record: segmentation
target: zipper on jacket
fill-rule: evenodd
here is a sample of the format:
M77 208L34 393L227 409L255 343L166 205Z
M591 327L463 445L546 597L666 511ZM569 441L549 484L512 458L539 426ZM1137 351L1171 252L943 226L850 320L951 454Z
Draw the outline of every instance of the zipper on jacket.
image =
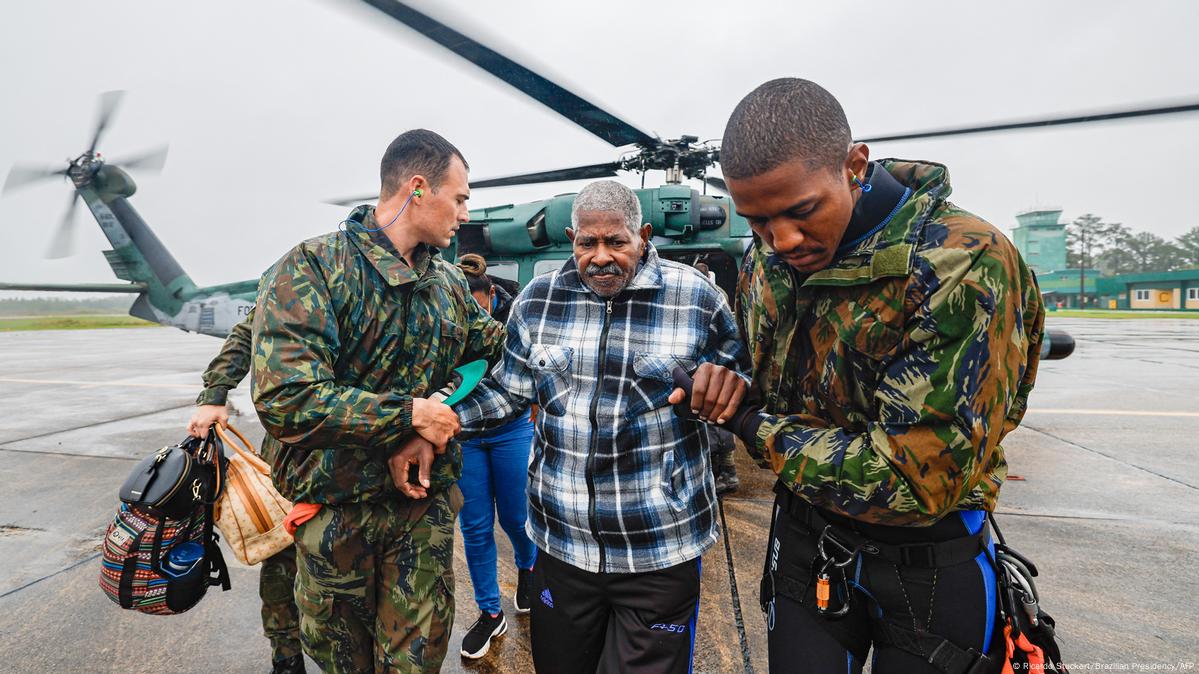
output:
M592 537L596 541L599 551L599 572L603 573L605 569L605 552L603 544L600 539L599 532L594 480L595 458L599 448L598 406L604 383L606 364L607 343L611 317L613 300L609 299L606 303L606 307L600 339L599 366L596 389L593 396L590 409L590 419L593 427L591 451L588 456L586 471L586 481L589 499L588 516Z

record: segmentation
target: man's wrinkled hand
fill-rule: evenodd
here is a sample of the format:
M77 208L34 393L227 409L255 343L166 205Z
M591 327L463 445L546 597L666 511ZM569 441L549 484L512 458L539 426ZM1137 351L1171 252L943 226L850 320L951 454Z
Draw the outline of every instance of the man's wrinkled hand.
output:
M188 423L187 430L191 436L205 439L210 428L214 423L218 423L223 428L228 428L228 414L225 405L200 405L196 409Z
M435 452L434 445L420 435L412 435L404 443L388 460L389 471L394 484L404 495L415 500L427 497L430 484L430 474ZM417 465L418 483L409 482L411 465Z
M412 425L419 435L429 441L441 453L450 439L460 431L460 424L457 414L448 406L441 402L424 398L413 398L413 404Z
M703 363L692 376L692 390L690 404L691 414L702 421L718 424L724 424L730 420L741 405L747 390L747 383L733 371L725 367L709 363ZM682 388L675 388L667 400L676 405L686 400L686 391Z

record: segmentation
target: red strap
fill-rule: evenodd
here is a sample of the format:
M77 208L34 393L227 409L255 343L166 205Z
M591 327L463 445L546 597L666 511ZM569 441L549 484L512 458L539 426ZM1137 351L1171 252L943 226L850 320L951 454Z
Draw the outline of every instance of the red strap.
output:
M322 508L321 504L304 503L296 502L284 520L284 526L288 533L294 537L295 533L299 526L316 516Z

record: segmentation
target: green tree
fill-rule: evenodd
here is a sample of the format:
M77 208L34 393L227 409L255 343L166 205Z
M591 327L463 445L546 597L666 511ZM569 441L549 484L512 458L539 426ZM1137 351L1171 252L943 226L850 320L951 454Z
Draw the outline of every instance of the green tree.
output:
M1119 223L1104 223L1101 217L1089 213L1080 216L1067 226L1067 237L1068 265L1079 269L1079 306L1085 306L1084 282L1086 269L1095 268L1096 258L1101 252L1111 246L1115 237L1124 229Z
M1169 271L1182 266L1180 250L1177 246L1150 232L1139 232L1124 240L1122 244L1134 261L1135 272L1148 272Z
M1068 267L1077 268L1093 268L1095 257L1102 251L1111 247L1119 237L1129 230L1119 223L1105 223L1101 217L1088 213L1078 217L1067 228Z
M1193 227L1175 240L1175 247L1177 247L1180 266L1187 267L1199 267L1199 227Z
M1105 249L1096 256L1096 267L1105 275L1114 275L1134 272L1136 268L1136 262L1127 249L1125 242L1132 234L1131 230L1122 224L1115 224L1111 229Z

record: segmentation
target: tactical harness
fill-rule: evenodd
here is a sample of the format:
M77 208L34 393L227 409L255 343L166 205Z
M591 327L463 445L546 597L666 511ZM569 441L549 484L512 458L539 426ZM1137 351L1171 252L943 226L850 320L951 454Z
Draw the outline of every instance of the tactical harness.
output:
M876 645L887 645L920 657L944 674L984 674L990 672L1012 672L1010 662L1034 662L1046 670L1065 672L1054 638L1054 620L1040 609L1032 577L1038 575L1034 565L1005 544L991 514L977 533L940 542L890 544L872 540L855 531L829 522L819 511L778 482L774 488L781 509L806 533L817 538L818 555L811 571L816 577L816 611L829 621L844 617L850 610L850 590L845 568L861 555L875 556L894 565L928 569L944 568L969 561L984 553L996 570L1000 623L1004 628L1004 639L994 638L989 654L962 648L942 636L885 616L876 623ZM804 606L808 601L806 593L813 579L800 579L772 568L768 554L760 586L760 605L765 614L773 597L780 594ZM840 576L842 606L832 608L829 571ZM993 555L986 545L993 527L998 538ZM768 541L776 538L773 523Z

